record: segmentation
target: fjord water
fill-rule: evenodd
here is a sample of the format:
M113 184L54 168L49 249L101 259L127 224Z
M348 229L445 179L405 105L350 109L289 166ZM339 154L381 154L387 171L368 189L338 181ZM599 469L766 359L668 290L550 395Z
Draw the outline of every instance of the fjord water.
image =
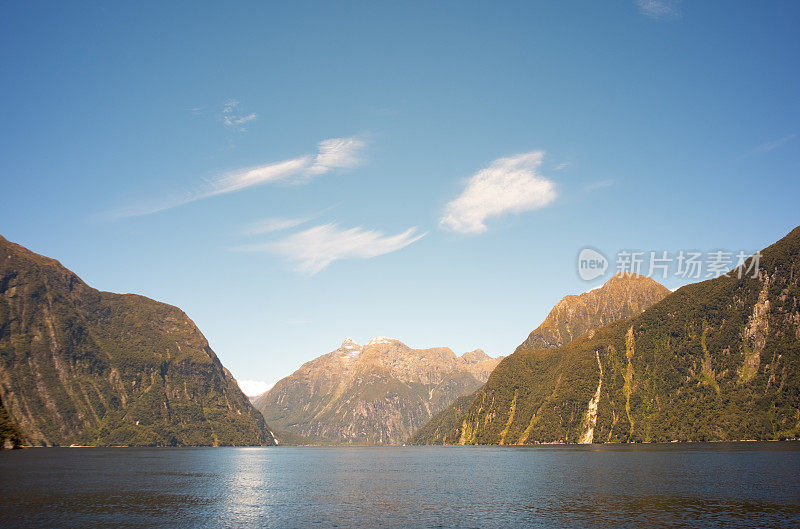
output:
M0 452L0 527L477 527L657 527L661 526L710 527L800 527L800 443L738 443L734 444L549 446L525 447L159 448L44 448Z

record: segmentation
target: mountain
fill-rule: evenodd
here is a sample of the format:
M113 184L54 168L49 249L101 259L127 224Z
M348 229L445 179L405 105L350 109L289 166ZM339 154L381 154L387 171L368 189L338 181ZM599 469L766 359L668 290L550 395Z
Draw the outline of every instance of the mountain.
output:
M800 435L800 227L761 253L757 277L745 272L747 267L755 268L754 256L742 268L725 276L683 287L635 317L612 323L556 349L521 349L500 362L457 427L446 436L447 443L490 444L624 442L713 441L796 438Z
M0 400L0 449L17 448L22 446L27 442L16 424L3 406Z
M558 348L587 332L609 323L638 314L670 294L670 290L650 278L634 274L614 275L601 287L576 295L567 295L558 302L543 321L516 350ZM435 416L409 439L409 444L442 444L449 433L459 427L477 392L470 401L468 397L462 397Z
M351 444L401 444L422 424L457 398L481 387L499 361L478 350L457 357L449 348L413 349L396 340L377 337L363 347L347 338L338 349L304 364L293 374L279 381L273 388L258 399L256 406L273 427L307 438L313 442Z
M567 295L556 304L542 324L533 331L516 350L531 349L541 349L559 347L588 332L612 322L638 314L670 294L670 290L648 277L633 274L619 275L612 276L603 286L578 295Z
M459 397L447 407L433 416L407 440L407 444L414 445L421 445L442 444L445 437L455 428L459 425L477 396L477 391L471 394Z
M102 292L92 288L59 263L0 237L0 398L5 409L31 445L261 445L275 442L262 417L249 402L192 321L180 309L137 295Z

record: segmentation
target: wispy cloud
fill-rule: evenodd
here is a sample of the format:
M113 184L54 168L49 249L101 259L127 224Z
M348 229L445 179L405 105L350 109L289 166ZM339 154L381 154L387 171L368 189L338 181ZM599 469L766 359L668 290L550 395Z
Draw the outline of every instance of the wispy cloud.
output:
M350 137L348 138L336 138L324 140L318 144L318 151L313 164L309 170L312 174L324 174L332 169L341 168L347 168L359 164L358 154L365 146L365 142L357 137Z
M278 232L290 229L300 225L308 221L308 218L268 218L250 223L243 231L248 235L260 235Z
M257 119L257 113L251 113L242 115L236 110L240 103L234 99L229 99L223 104L222 119L225 126L243 132L247 130L244 126L246 124Z
M385 235L382 231L364 229L360 227L345 229L340 228L334 223L326 223L288 236L277 241L240 246L235 250L246 251L265 251L279 255L292 262L296 270L308 274L316 274L335 261L345 259L363 259L375 257L397 251L421 239L427 233L418 233L416 226L395 235Z
M341 204L338 203L302 217L269 217L256 220L245 225L241 230L241 234L251 236L260 235L264 235L292 229L315 219L330 211Z
M230 172L207 183L197 198L203 198L233 192L250 187L267 183L287 182L293 180L306 180L312 157L310 155Z
M763 153L768 152L774 150L795 139L796 134L791 134L781 138L765 142L754 149L754 153Z
M260 185L277 183L298 184L306 183L313 177L322 175L334 169L344 169L353 167L360 162L359 154L366 142L356 138L334 138L319 142L317 154L310 154L291 159L233 171L218 176L193 189L171 198L149 204L128 206L112 212L112 216L121 217L151 214L202 199L233 192Z
M650 18L657 20L675 20L681 17L680 0L636 0L636 4L640 13Z
M569 162L565 162L559 164L554 167L553 168L554 171L559 171L564 169L568 167L570 164Z
M557 196L554 183L536 173L545 154L541 150L496 160L488 167L478 172L469 178L462 194L446 205L444 214L440 220L440 226L453 231L468 234L475 234L487 231L486 220L491 217L539 209L554 201Z
M596 190L609 187L614 185L615 181L610 179L607 180L597 181L589 183L585 186L585 190L590 191Z

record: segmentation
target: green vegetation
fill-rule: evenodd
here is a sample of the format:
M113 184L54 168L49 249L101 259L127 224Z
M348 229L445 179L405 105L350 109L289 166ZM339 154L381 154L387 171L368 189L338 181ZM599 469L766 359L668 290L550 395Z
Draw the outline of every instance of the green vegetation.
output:
M446 443L493 444L505 439L506 443L578 442L584 432L584 415L601 376L595 357L598 352L604 375L593 438L595 442L724 441L728 440L797 438L800 434L800 252L800 227L783 239L762 252L759 278L722 277L683 287L638 316L612 323L557 349L521 349L502 361L447 437Z
M0 237L0 389L6 408L32 445L257 445L273 443L262 416L253 408L191 320L180 309L136 295L121 295L93 290L56 261L33 253Z
M615 275L600 288L578 295L568 295L558 302L542 324L534 330L516 350L521 351L531 349L551 349L570 342L574 339L606 324L638 314L666 297L670 291L652 279L637 275ZM457 432L456 442L474 442L473 437L479 428L478 424L463 420L467 411L478 394L476 393L466 401L464 397L434 417L408 440L413 444L443 444L451 432ZM515 437L516 402L513 398L507 408L515 411L509 414L504 427L496 441L498 443L526 443L534 429L541 426L541 412L557 395L557 390L564 379L560 374L555 374L555 383L535 412L530 417L526 427L519 437ZM485 406L485 396L481 396L478 408ZM449 436L449 442L453 442L454 436Z
M443 444L444 436L449 433L452 429L458 425L460 420L467 411L477 395L477 392L458 398L446 408L434 416L422 427L411 436L406 444L419 445Z
M25 444L25 439L21 432L0 401L0 450L7 448L19 448Z

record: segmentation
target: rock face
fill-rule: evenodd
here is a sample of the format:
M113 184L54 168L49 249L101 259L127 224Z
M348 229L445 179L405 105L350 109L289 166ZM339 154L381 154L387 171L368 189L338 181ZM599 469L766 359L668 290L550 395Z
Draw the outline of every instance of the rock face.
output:
M530 334L516 350L531 349L544 349L562 346L589 331L605 325L640 313L665 297L671 292L667 288L648 277L627 274L614 276L601 287L578 295L568 295L556 304L542 324Z
M5 449L19 448L25 444L25 439L18 427L2 405L0 401L0 450Z
M421 425L460 396L473 392L483 384L499 361L478 350L457 357L449 348L413 349L396 340L385 338L376 338L363 347L347 338L338 349L305 364L294 373L278 382L273 388L258 399L256 405L270 424L279 429L303 436L313 441L347 444L401 444Z
M444 409L435 415L421 427L408 439L407 444L414 445L422 445L443 444L445 437L460 424L464 416L479 393L476 392L466 396L459 397L452 403Z
M629 274L612 276L602 287L577 295L567 295L556 304L542 324L533 331L516 350L535 349L549 349L559 347L588 332L609 323L638 314L667 296L670 292L666 287L647 277ZM459 428L472 401L478 394L468 397L462 397L435 416L409 439L409 444L443 444L446 437Z
M180 309L137 295L102 292L93 289L56 261L39 255L0 237L0 400L29 443L37 445L251 445L274 444L261 415L249 403L193 322Z
M475 444L519 444L532 443L712 441L797 438L800 432L800 227L762 252L758 275L734 272L729 275L685 286L637 316L602 327L556 349L521 349L500 362L459 423L445 438L448 443ZM744 266L753 266L753 257Z

